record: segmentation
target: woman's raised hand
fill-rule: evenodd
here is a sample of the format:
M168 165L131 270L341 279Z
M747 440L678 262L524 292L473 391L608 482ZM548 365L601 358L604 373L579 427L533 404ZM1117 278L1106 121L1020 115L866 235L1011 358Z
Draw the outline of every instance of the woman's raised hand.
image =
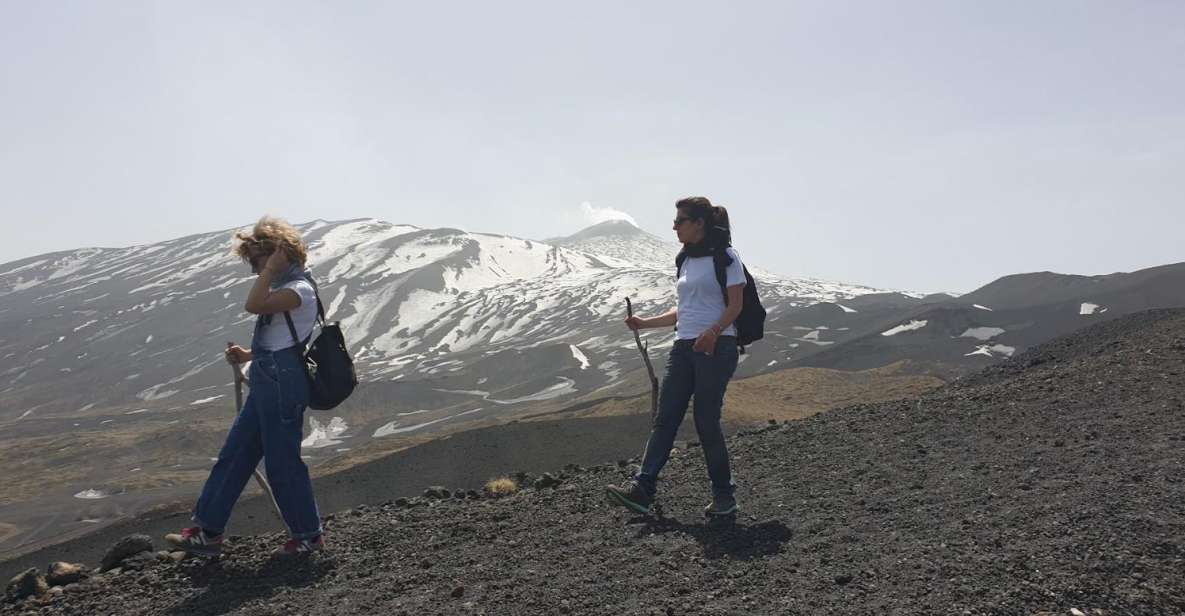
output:
M281 247L270 254L264 268L271 269L273 273L279 273L285 270L288 266L288 259L286 251Z

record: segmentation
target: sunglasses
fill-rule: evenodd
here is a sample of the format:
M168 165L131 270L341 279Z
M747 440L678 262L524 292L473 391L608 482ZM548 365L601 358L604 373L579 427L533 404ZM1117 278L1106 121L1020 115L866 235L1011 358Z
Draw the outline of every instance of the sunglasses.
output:
M678 216L673 221L673 225L678 226L687 221L694 220L690 217Z

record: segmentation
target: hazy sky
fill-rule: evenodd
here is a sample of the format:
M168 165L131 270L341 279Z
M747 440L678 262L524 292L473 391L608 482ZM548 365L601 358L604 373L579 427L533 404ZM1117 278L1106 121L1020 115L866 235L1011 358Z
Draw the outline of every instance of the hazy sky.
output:
M1107 273L1185 260L1185 2L998 1L640 2L37 2L0 0L0 263L52 250L145 243L248 223L267 211L296 221L376 217L395 222L542 238L576 232L601 210L624 211L644 228L667 238L676 198L702 194L731 208L738 247L748 262L779 272L912 290L968 291L1003 274L1046 269L1070 273Z

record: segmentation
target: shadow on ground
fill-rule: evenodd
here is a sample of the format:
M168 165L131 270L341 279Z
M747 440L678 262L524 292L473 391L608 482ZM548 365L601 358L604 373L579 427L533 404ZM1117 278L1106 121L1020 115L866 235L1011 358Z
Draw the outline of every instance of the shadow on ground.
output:
M729 520L704 521L690 524L668 517L639 516L631 519L629 523L646 525L650 532L657 534L679 533L693 538L703 546L705 558L713 560L727 557L738 560L750 560L767 557L781 552L784 546L793 536L792 530L779 520L772 520L750 525Z
M189 576L194 586L205 590L170 610L169 614L191 616L219 616L233 612L245 603L274 596L281 590L307 587L313 585L336 567L336 563L327 555L317 555L304 560L293 561L274 559L267 560L258 568L239 566L229 566L223 561L211 560L189 570Z

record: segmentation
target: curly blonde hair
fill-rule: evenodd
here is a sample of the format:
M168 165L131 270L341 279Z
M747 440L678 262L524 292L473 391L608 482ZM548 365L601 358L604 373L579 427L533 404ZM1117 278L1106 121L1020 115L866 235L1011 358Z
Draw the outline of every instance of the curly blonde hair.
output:
M299 231L284 219L271 216L264 216L255 225L250 233L236 231L233 235L233 253L249 264L254 257L269 256L277 249L282 249L286 252L289 261L304 266L307 260L307 249Z

